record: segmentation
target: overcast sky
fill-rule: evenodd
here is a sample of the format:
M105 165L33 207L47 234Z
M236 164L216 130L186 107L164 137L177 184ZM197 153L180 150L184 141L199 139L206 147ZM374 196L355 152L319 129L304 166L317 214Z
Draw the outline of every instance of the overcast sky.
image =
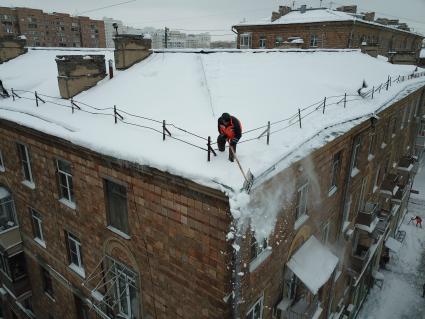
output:
M109 8L92 10L130 0L0 0L0 6L6 6L13 7L22 6L42 9L48 12L66 12L72 14L81 14L100 19L105 16L121 20L128 25L136 27L144 27L151 26L161 28L166 26L172 29L184 29L196 31L211 30L211 34L215 35L214 40L231 38L231 26L243 20L252 21L271 16L271 12L277 9L281 4L292 6L294 0L177 0L136 0ZM337 0L332 3L333 8L343 4L357 4L360 11L376 11L378 16L393 18L398 17L402 22L406 22L417 31L425 34L425 0L355 0L349 1ZM319 6L320 0L300 0L295 2L295 7L305 4L315 7ZM323 6L329 6L329 0L323 0Z

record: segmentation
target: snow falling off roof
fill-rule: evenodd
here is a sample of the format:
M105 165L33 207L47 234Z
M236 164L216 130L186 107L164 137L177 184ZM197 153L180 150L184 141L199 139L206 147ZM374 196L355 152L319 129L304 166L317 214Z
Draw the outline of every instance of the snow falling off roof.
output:
M59 96L55 55L102 53L109 59L113 57L113 51L69 50L30 50L28 53L0 65L0 73L6 89L14 88L21 97L33 98L36 90L48 103L36 107L35 102L27 99L0 99L0 117L65 139L103 154L149 166L191 179L202 184L220 189L223 184L238 190L243 183L243 177L236 165L227 160L227 154L219 154L207 163L206 139L209 135L214 140L217 135L217 118L224 112L229 112L241 120L244 131L266 125L268 121L282 121L272 125L269 146L264 139L257 139L264 128L244 134L238 147L238 155L243 167L252 171L257 176L281 162L280 171L294 159L287 155L298 152L298 156L303 156L332 139L330 135L333 131L340 134L367 119L370 114L400 98L408 92L425 84L425 76L393 84L388 91L384 89L372 99L359 97L356 92L365 79L370 87L386 80L388 76L409 75L415 70L413 66L393 65L368 56L356 50L322 50L210 51L208 55L190 51L153 53L150 57L125 71L116 71L113 79L104 79L96 86L73 98L83 110L101 114L94 115L76 109L73 115L70 109L49 102L70 106L70 101L54 99ZM303 122L300 130L297 120L298 109L314 104L319 107L325 96L329 97L324 115L321 108L302 110ZM165 120L172 135L197 146L188 145L167 137L162 142L162 120ZM114 104L123 111L124 121L145 127L137 127L119 122L115 125L112 111ZM154 119L158 122L132 117L129 113ZM349 94L346 109L341 101L345 93ZM199 137L188 134L171 125L196 133ZM94 106L102 110L94 110L86 105ZM326 134L318 134L326 128Z
M392 237L389 237L385 242L385 246L393 251L393 252L398 253L399 250L401 249L402 245L401 243Z
M287 265L295 274L307 287L313 294L317 294L318 290L329 280L338 262L338 258L326 247L322 244L312 235L291 258Z

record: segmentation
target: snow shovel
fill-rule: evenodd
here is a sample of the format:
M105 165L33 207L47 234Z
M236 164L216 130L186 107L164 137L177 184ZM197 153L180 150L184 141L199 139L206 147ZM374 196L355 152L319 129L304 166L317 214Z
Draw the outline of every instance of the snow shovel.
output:
M237 163L239 168L243 175L244 179L243 189L249 194L252 187L254 181L254 177L250 170L246 173L244 171L237 156L236 157L236 153L234 150L233 145L232 147L229 143L229 148L232 153L233 156Z

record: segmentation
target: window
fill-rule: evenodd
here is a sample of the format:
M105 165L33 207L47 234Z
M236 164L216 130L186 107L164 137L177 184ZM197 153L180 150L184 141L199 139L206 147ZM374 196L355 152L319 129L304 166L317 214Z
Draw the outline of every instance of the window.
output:
M136 309L137 302L137 296L136 281L137 275L127 267L119 263L112 259L113 264L112 269L112 274L115 278L115 290L116 298L118 305L118 311L120 316L127 319L134 318L134 309Z
M317 47L318 45L318 38L317 34L312 34L310 38L310 47Z
M5 188L1 187L0 188L0 232L4 231L8 229L17 225L16 215L14 201L11 194Z
M9 263L10 273L12 280L18 280L24 277L26 277L27 272L26 271L26 262L24 252L21 252L17 254L10 257L9 258Z
M266 48L266 38L263 34L261 37L260 35L259 44L259 48Z
M376 190L380 185L380 181L381 169L380 165L379 165L376 172L374 180L374 190Z
M45 247L45 243L44 238L42 223L42 218L39 212L35 211L34 209L30 208L31 216L32 220L33 234L35 240L40 244Z
M349 195L348 199L345 204L344 206L343 217L343 221L342 230L345 231L345 230L349 224L349 218L352 201L352 195Z
M4 172L5 170L4 162L3 160L3 156L1 150L0 151L0 172Z
M268 243L266 238L262 239L264 240L259 243L257 241L254 235L255 234L252 234L251 239L250 248L251 256L250 261L254 260L259 255L268 247Z
M71 174L71 164L68 162L61 160L57 160L56 162L57 166L59 182L60 194L61 198L69 202L74 203L73 179L73 178Z
M340 172L341 162L341 152L339 152L333 156L332 170L331 175L331 185L330 190L335 189L338 187L338 180Z
M296 220L297 220L301 217L307 214L307 201L308 187L308 183L306 183L298 189L297 196L296 216Z
M358 173L359 169L358 170L359 161L358 161L360 150L361 144L361 140L360 136L359 136L355 138L352 155L351 175L351 176L355 176Z
M397 132L397 119L394 117L392 120L392 127L391 131L392 137L395 137Z
M365 177L362 182L361 188L360 191L358 202L358 211L362 211L364 210L365 200L366 191L367 185L367 177Z
M405 107L404 110L400 111L403 112L402 117L402 119L400 129L403 129L404 127L404 126L406 119L407 111L407 107Z
M43 288L44 292L48 294L49 296L53 298L54 294L53 295L53 290L52 279L50 274L49 271L42 267L41 270L41 274L42 278Z
M66 232L68 243L68 255L70 264L70 268L74 270L76 272L83 277L85 277L84 269L83 265L82 254L81 244L78 238L72 234L68 232Z
M282 45L283 43L283 37L281 36L276 36L275 41L275 47L278 47Z
M26 181L30 183L33 183L33 179L31 167L31 161L29 152L27 146L19 143L17 144L22 167L22 171L25 182Z
M77 315L77 319L89 319L88 313L89 309L88 308L81 299L81 298L76 295L74 295L75 307Z
M105 183L107 202L107 211L108 225L121 232L125 234L129 233L128 219L127 204L127 194L126 187L105 179Z
M328 243L329 236L330 222L328 221L322 226L321 231L321 238L323 243L326 244Z
M375 152L376 140L376 135L373 131L369 136L369 143L368 154L368 158L371 158Z
M263 305L263 297L260 297L250 309L247 314L246 319L262 319Z
M251 47L251 34L249 33L245 33L240 35L240 48L243 49L250 49Z

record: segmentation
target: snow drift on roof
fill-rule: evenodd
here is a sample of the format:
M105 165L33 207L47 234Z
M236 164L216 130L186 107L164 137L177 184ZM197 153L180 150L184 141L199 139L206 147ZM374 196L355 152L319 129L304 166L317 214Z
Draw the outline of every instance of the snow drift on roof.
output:
M339 260L329 249L322 244L312 235L291 258L287 264L287 265L294 273L306 286L313 294L317 294L318 290L329 280Z

